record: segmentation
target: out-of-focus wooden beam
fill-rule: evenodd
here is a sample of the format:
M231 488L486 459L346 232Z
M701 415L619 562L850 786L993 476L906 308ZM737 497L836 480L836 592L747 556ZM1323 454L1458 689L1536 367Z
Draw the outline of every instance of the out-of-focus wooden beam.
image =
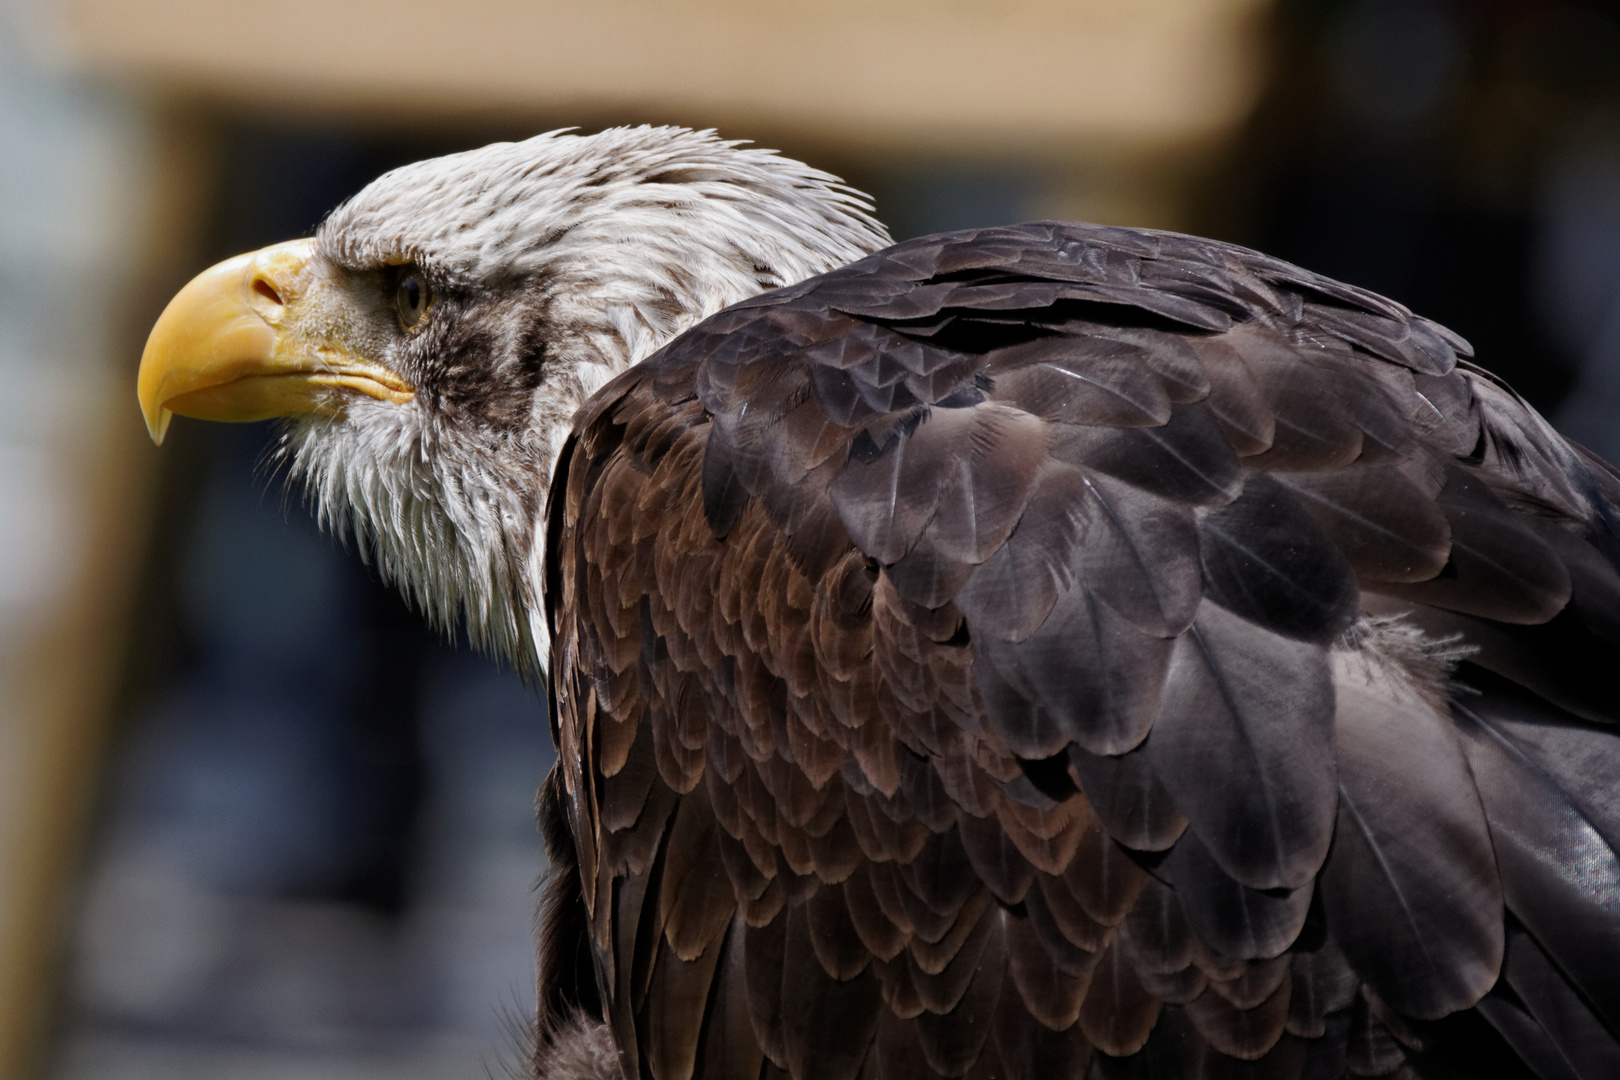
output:
M183 93L282 107L360 108L398 113L504 109L587 118L605 113L795 130L855 147L877 144L888 150L994 154L1080 140L1179 141L1213 137L1246 113L1262 76L1253 26L1266 0L506 0L282 0L272 5L193 0L53 0L59 41L67 54L90 69L139 77Z
M32 616L28 634L0 639L0 686L6 687L0 726L5 785L0 795L0 847L6 872L0 879L0 1078L39 1076L62 991L67 936L75 910L74 885L80 872L108 744L113 702L130 634L143 632L132 604L147 540L157 461L133 402L134 371L146 328L170 291L192 273L199 224L197 206L204 204L211 172L206 133L184 118L146 124L125 143L148 152L122 163L138 221L115 238L107 259L127 272L83 300L111 309L109 332L94 337L95 355L81 357L70 416L53 443L35 448L51 454L63 487L57 496L72 507L73 541L60 552L59 581Z

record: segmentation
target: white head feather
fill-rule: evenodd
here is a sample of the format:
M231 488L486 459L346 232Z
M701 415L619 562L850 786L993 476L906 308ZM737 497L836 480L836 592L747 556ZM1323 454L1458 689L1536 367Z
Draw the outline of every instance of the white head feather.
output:
M545 304L545 363L519 429L451 420L422 399L401 406L361 399L340 419L313 417L292 426L282 449L295 474L304 478L321 518L357 543L436 623L450 628L464 615L472 642L504 655L522 670L543 670L548 645L540 594L544 571L543 497L573 414L592 392L699 321L735 302L849 263L891 242L863 196L827 174L776 154L686 129L636 126L584 136L556 132L404 166L382 176L331 214L317 235L320 253L338 272L413 262L442 287L468 296ZM490 327L492 374L522 329L515 325Z

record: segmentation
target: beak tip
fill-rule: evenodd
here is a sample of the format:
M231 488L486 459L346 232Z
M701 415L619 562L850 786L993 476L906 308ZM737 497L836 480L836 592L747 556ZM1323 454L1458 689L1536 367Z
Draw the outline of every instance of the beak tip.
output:
M173 413L166 408L160 406L152 411L143 411L145 420L149 435L155 445L160 446L163 442Z

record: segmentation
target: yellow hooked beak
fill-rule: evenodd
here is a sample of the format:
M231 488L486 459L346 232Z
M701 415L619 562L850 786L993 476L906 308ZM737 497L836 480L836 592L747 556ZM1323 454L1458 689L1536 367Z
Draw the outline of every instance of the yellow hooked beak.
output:
M143 352L138 381L138 396L151 438L160 445L173 414L223 421L248 421L309 414L340 415L350 391L398 404L411 400L412 388L396 373L347 350L342 344L303 331L300 308L312 286L313 240L301 240L273 246L224 261L198 275L171 300L153 328ZM311 323L331 325L329 320L312 318Z

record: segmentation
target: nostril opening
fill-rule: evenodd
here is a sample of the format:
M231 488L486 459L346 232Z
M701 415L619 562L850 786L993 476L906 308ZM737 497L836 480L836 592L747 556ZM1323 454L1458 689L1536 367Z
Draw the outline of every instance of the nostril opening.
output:
M257 277L253 280L252 287L254 292L275 304L280 306L284 303L282 297L270 283L264 277Z

